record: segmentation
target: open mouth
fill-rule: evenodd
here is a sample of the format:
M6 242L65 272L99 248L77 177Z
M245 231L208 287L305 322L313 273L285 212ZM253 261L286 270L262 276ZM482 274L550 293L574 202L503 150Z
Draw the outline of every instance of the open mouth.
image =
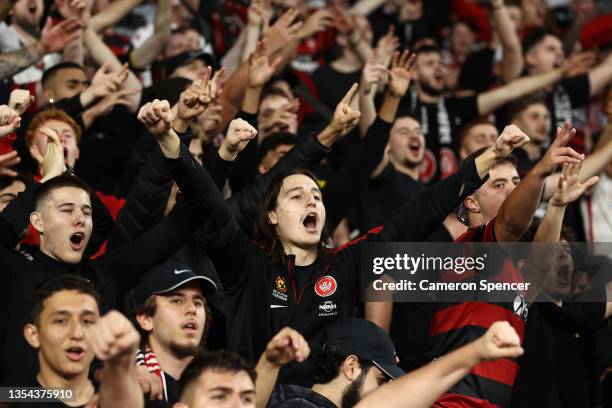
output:
M316 231L317 223L317 217L316 213L312 212L307 214L303 221L303 224L307 231Z
M408 146L411 152L417 154L419 151L421 147L421 144L417 142L412 142L411 144L410 142Z
M77 251L81 250L84 244L85 236L86 235L82 232L77 232L70 235L70 245L73 250Z
M71 347L65 350L68 357L71 361L80 361L85 355L85 349L81 347L75 346L77 347Z
M188 322L182 326L182 329L186 331L191 334L195 333L196 332L198 327L196 323L194 322Z

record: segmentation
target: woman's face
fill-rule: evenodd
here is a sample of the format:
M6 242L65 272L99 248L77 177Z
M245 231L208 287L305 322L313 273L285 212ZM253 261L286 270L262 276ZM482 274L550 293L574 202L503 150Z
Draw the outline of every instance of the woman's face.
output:
M306 175L296 174L285 177L277 199L276 208L268 213L269 222L276 227L277 234L286 247L291 246L306 249L316 247L320 240L326 217L325 207L322 202L322 194L316 182Z

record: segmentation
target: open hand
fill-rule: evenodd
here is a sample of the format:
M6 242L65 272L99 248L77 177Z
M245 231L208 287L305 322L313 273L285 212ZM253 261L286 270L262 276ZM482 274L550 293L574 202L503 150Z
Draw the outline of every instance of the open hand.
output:
M561 128L557 128L557 134L555 139L539 162L534 167L532 171L540 177L546 177L552 174L558 166L564 163L574 164L578 164L584 159L584 155L579 154L571 148L566 146L575 135L576 131L569 123L567 123Z
M557 188L550 200L550 205L561 206L565 206L577 200L584 192L595 184L599 180L599 176L593 176L584 182L580 182L580 174L582 163L576 164L572 164L564 163L562 172L558 182Z

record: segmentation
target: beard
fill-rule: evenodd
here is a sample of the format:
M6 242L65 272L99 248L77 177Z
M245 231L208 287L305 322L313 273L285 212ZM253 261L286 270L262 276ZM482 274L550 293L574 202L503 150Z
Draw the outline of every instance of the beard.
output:
M341 405L342 408L351 408L355 406L359 402L362 397L362 390L369 367L363 368L360 374L345 390L342 396Z
M424 81L419 81L419 84L423 92L431 96L433 96L437 97L442 95L444 91L444 89L437 89L430 85L428 82Z
M187 345L183 344L179 344L175 341L171 341L168 345L169 349L174 356L180 359L191 356L195 355L198 350L200 346L199 344L193 345L189 344Z

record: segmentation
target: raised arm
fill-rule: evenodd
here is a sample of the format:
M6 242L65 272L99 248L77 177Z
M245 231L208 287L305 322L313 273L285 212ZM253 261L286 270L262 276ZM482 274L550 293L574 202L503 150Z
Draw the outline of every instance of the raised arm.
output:
M94 30L96 32L100 32L114 25L123 19L128 13L142 2L142 0L118 0L110 3L107 7L91 17L88 23Z
M603 90L605 86L612 82L612 54L610 54L604 61L590 71L588 74L590 86L590 95L593 96L599 94Z
M446 355L423 367L405 375L378 388L368 395L355 406L359 408L376 408L383 406L390 408L429 408L445 392L470 372L472 368L480 363L501 358L516 358L523 354L519 336L511 325L504 321L499 321L492 324L485 334L478 339Z
M67 44L77 38L81 25L75 20L71 19L65 20L53 27L50 17L46 22L41 33L41 39L37 42L27 47L18 50L0 54L0 80L8 78L35 64L48 53L59 51L63 49Z
M257 115L262 88L270 79L281 62L280 56L273 61L268 57L266 47L267 40L262 40L256 44L256 50L248 57L249 70L247 86L243 100L239 116L247 121L251 125L257 128ZM250 183L254 181L257 176L258 143L255 142L248 145L237 158L234 168L230 178L230 186L232 189L232 193L236 193Z
M521 44L507 9L504 4L504 0L491 0L493 23L493 27L502 45L503 55L501 63L501 76L504 82L509 82L519 77L524 65Z
M154 34L148 38L137 48L132 51L130 55L130 61L133 67L140 68L144 68L150 65L157 57L161 53L169 38L171 33L172 14L172 2L160 0L156 12Z
M140 336L138 332L126 317L113 309L91 326L85 326L85 336L97 359L103 362L100 378L99 403L99 408L135 408L144 407L143 393L139 384L134 356L140 343Z
M473 191L480 187L485 181L489 171L500 158L507 157L516 148L528 143L529 138L517 128L511 125L505 128L494 146L489 148L475 158L470 158L463 162L458 172L446 178L435 183L419 194L385 225L379 239L391 242L401 241L412 242L419 242L424 240L435 231L447 216L460 204L462 196L468 191Z
M134 92L124 96L130 103L128 110L133 113L137 112L140 102L142 90L142 85L137 77L126 66L122 65L118 59L92 28L89 25L84 31L84 44L94 60L101 66L107 65L108 69L113 72L123 72L128 75L123 82L121 88L123 90L128 90Z
M608 123L604 129L593 152L586 157L582 164L580 175L581 182L584 182L592 177L601 173L612 158L612 123ZM556 190L561 175L560 171L546 178L542 200L546 201L549 200Z
M534 167L505 200L495 220L494 226L497 242L515 242L524 234L531 224L542 195L545 179L553 173L558 166L564 163L576 164L581 162L584 157L576 152L571 148L566 146L575 134L575 129L571 129L568 123L562 128L558 128L556 138L540 161Z
M260 358L255 368L257 373L256 390L256 408L263 408L267 407L269 399L276 383L281 367L292 361L303 362L307 359L310 352L308 343L300 333L286 326L269 341L264 352Z
M392 125L401 99L406 93L412 77L415 56L405 50L401 55L396 51L392 58L391 70L389 72L390 80L385 97L377 118L368 130L358 149L357 153L351 155L348 161L340 170L334 182L327 187L324 199L327 210L328 225L332 230L346 216L354 201L358 199L368 182L370 176L382 159ZM337 116L338 108L333 116Z
M501 87L482 93L477 96L478 111L481 116L489 113L495 110L509 102L517 99L523 96L545 88L558 82L564 77L563 69L559 68L547 73L532 75L514 80Z

